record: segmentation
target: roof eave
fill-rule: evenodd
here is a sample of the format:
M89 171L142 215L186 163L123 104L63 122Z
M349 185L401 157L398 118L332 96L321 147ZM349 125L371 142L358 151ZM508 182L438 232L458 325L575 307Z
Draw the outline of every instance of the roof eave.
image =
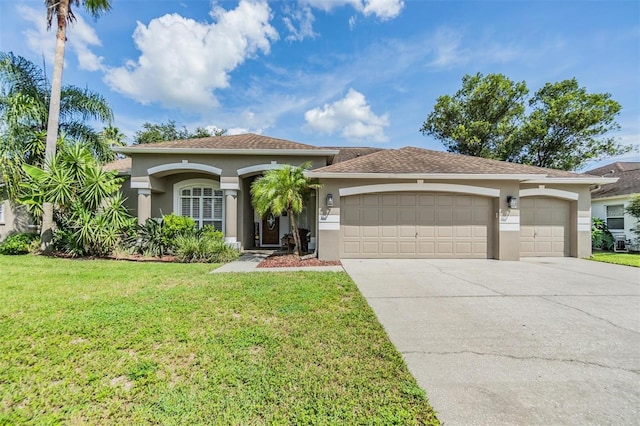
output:
M125 147L119 147L113 149L116 153L130 154L197 154L211 154L240 155L289 155L298 156L302 155L309 156L325 156L336 155L340 152L337 150L313 149L214 149L192 148L147 148Z
M339 179L346 179L350 178L365 179L426 179L431 180L435 179L444 180L467 180L471 179L478 180L516 180L523 181L533 179L544 179L545 175L517 174L473 174L451 173L356 173L334 172L318 172L311 170L305 173L310 177L316 178Z
M604 178L595 176L591 177L549 177L541 179L532 179L526 180L522 183L539 184L553 183L556 184L608 184L617 182L619 178Z

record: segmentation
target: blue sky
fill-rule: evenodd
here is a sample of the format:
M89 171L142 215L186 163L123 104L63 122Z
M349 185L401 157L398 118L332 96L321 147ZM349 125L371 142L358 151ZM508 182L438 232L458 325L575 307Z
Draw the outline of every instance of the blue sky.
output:
M574 77L590 92L609 92L623 107L616 136L637 150L640 143L640 1L460 1L368 0L228 1L112 0L112 11L96 21L76 9L78 20L69 31L63 83L92 88L105 96L115 112L115 124L131 138L145 121L158 123L172 120L193 130L197 126L211 126L228 129L230 133L253 132L316 145L400 147L409 145L442 151L441 143L418 132L439 95L456 93L464 74L501 73L516 81L525 80L532 93L544 84ZM53 62L54 34L45 29L45 10L41 0L0 1L0 50L17 53L39 64L45 57L48 69ZM618 159L639 159L637 152Z

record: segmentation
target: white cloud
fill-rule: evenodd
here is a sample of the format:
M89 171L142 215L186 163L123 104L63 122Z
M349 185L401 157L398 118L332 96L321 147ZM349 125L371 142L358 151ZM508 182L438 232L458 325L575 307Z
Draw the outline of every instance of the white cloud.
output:
M96 55L90 49L91 46L101 46L101 42L93 28L89 26L80 14L75 14L76 18L75 22L67 26L67 48L76 55L80 69L91 71L96 71L102 69L102 62L103 58ZM55 16L52 24L52 28L47 30L44 15L41 10L18 4L17 8L19 15L26 21L32 24L32 28L27 29L23 33L26 38L27 44L31 50L35 53L44 55L46 60L52 65L54 61L55 54L56 32L56 25Z
M379 116L372 112L363 94L350 88L345 97L331 104L325 104L322 108L318 107L307 111L304 116L309 129L328 134L334 134L338 132L347 139L354 140L365 140L377 142L384 142L389 139L385 134L385 127L389 127L389 121L387 113Z
M396 18L401 12L404 7L404 0L298 0L301 4L310 6L327 12L339 7L350 5L359 12L367 16L373 15L382 20L386 20Z
M287 41L301 41L306 38L314 38L318 35L313 30L313 23L315 19L310 7L306 6L307 7L301 7L294 10L285 10L286 15L283 20L290 34L286 38ZM296 23L299 25L296 27Z
M173 13L151 20L147 26L139 22L133 36L135 42L142 55L135 61L130 61L123 67L108 69L105 75L105 81L111 88L144 104L159 102L165 106L194 110L218 105L213 90L229 87L229 73L259 51L269 54L271 41L278 39L277 31L269 24L271 12L266 1L241 0L237 8L229 11L215 5L211 12L214 23L200 22Z

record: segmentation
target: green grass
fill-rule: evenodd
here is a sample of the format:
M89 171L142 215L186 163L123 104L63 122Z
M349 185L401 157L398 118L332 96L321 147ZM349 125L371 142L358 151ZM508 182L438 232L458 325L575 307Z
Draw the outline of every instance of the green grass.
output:
M590 260L598 261L601 262L617 264L636 267L640 267L640 254L636 253L626 253L604 252L594 252Z
M329 424L438 424L428 402L352 281L343 273L317 272L230 274L208 274L212 266L199 264L155 264L92 260L71 260L29 256L0 256L0 424L80 424Z

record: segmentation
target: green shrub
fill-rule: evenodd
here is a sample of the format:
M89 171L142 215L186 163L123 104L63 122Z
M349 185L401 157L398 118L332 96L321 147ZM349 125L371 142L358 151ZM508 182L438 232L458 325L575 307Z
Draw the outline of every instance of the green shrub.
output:
M178 235L175 240L175 254L179 261L187 263L202 262L206 263L210 262L221 263L225 263L237 258L239 254L236 250L225 243L223 238L218 235L219 231L214 231L217 233L207 233L196 235Z
M152 218L148 218L143 225L137 225L135 233L130 234L125 242L127 247L134 253L138 253L146 256L157 257L162 256L168 253L168 247L165 243L161 223L157 220Z
M203 228L198 231L198 235L201 236L209 238L214 240L218 240L222 241L224 240L224 236L223 232L218 230L214 227L211 225L204 225Z
M612 250L614 245L614 240L613 236L609 230L607 225L605 221L599 218L594 217L592 220L592 229L591 233L592 243L592 247L597 249L608 250Z
M0 245L0 254L5 255L21 255L31 253L32 243L40 237L36 234L32 233L15 233L17 234L9 235Z
M181 216L171 213L171 214L164 216L162 222L162 236L164 245L170 248L174 246L175 238L180 235L194 235L196 232L196 225L195 220L190 217Z

